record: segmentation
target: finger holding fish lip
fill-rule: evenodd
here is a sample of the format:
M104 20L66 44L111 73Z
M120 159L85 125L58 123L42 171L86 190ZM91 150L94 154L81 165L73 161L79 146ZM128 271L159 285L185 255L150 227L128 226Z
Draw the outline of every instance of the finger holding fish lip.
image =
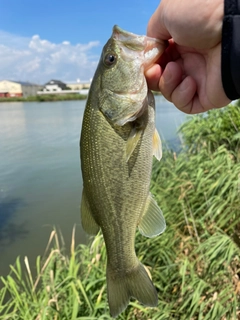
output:
M163 71L160 65L159 64L155 64L145 71L145 75L148 86L151 90L156 91L160 91L159 86L159 80L161 77Z
M196 90L196 85L192 78L189 76L183 78L182 69L180 65L176 62L169 62L166 67L160 79L159 83L159 87L161 92L166 99L175 104L178 109L187 113L191 113L191 101L193 100Z

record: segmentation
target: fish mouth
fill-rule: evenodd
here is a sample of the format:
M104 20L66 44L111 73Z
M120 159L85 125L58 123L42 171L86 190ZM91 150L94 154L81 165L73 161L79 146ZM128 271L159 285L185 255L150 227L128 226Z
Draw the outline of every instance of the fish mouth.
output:
M166 47L166 43L163 41L157 39L142 35L137 35L122 29L118 26L116 24L113 28L112 38L121 43L125 50L130 50L136 53L136 51L140 53L140 55L143 65L145 71L153 65L157 61L164 51ZM129 52L127 56L129 57Z

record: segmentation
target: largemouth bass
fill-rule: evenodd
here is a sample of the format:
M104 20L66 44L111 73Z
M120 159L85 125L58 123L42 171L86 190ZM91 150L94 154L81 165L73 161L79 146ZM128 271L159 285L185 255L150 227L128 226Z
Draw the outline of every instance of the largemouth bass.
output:
M91 84L83 119L80 143L83 189L81 207L82 226L87 233L95 235L101 228L107 251L107 291L110 313L114 318L127 307L131 297L136 298L140 303L152 307L157 306L157 292L144 266L139 262L134 249L136 227L144 236L152 237L162 233L165 229L165 220L159 207L149 192L152 166L152 158L154 154L159 161L161 157L161 142L155 127L155 114L154 97L148 89L144 73L159 57L164 49L164 44L154 39L143 36L138 36L114 26L112 35L104 47L98 66Z

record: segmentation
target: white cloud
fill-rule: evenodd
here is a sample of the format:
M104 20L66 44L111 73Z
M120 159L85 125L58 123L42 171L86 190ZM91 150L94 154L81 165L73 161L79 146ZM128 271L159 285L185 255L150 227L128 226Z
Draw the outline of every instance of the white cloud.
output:
M93 49L99 46L99 41L92 41L86 44L80 44L72 45L68 40L58 44L51 42L47 40L41 39L39 35L35 35L31 38L22 37L2 31L0 31L0 80L5 79L28 81L42 84L52 79L56 79L64 81L73 81L78 78L85 80L92 78L98 62L99 56L93 55Z

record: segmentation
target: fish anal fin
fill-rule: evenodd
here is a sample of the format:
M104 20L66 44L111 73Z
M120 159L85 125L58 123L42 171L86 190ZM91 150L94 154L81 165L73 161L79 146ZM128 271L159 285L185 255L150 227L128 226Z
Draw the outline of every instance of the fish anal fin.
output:
M145 236L151 238L156 236L164 232L166 227L165 219L164 218L161 210L156 202L153 198L151 194L149 194L148 198L146 203L145 210L141 218L140 222L138 226L140 233Z
M81 208L81 220L84 231L91 235L95 235L99 232L100 228L96 222L95 221L92 215L90 206L87 198L85 192L84 188L82 193Z
M153 154L159 162L161 160L162 156L162 145L160 137L158 132L156 128L155 129L153 137Z
M112 270L110 264L107 265L107 287L108 299L110 311L111 316L115 318L123 311L127 308L131 297L136 299L144 305L151 307L156 307L158 302L158 297L156 289L148 275L148 273L143 265L138 261L137 265L132 270L128 270L122 277L119 274Z
M135 127L133 127L128 138L126 145L126 161L127 163L137 145L140 139L142 134L142 130Z

